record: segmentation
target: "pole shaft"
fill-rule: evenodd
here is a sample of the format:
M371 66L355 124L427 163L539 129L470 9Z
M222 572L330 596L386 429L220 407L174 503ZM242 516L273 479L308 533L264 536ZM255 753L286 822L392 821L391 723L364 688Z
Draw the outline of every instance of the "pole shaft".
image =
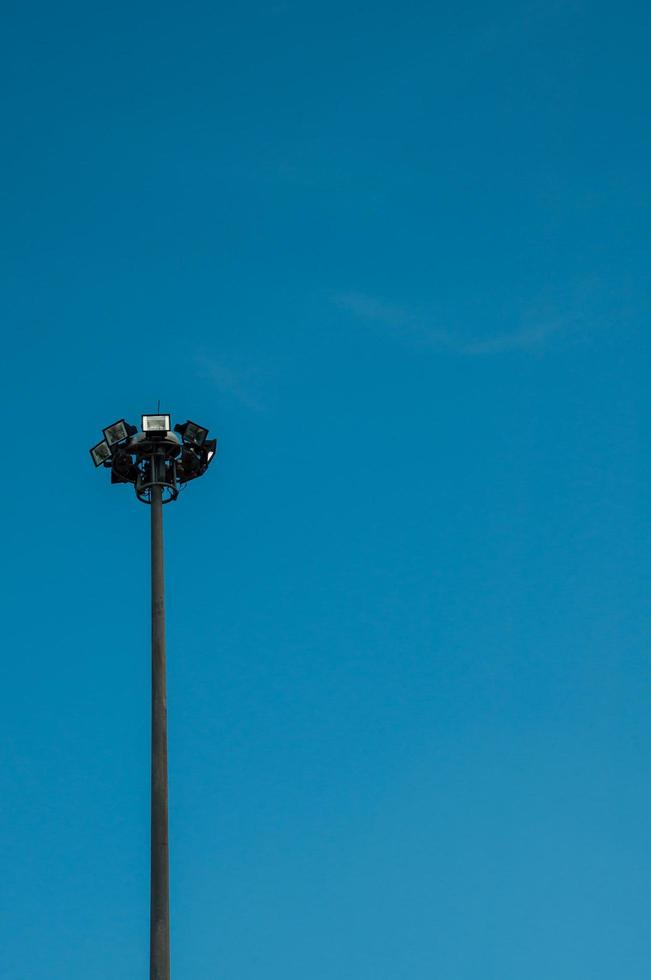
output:
M167 715L163 539L162 487L154 485L151 490L151 602L152 624L152 720L151 743L152 754L151 775L151 896L150 919L150 980L170 980L169 881Z

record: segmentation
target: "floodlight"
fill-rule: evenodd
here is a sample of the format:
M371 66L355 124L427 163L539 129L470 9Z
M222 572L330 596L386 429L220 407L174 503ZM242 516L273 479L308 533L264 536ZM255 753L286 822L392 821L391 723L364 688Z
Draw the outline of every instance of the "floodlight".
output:
M180 433L184 442L199 446L203 445L208 434L208 429L204 428L189 420L184 423L175 425L174 431Z
M107 460L111 458L111 450L106 440L102 440L102 441L92 448L91 448L90 453L95 466L98 467Z
M107 444L111 447L133 435L137 432L136 427L129 424L123 418L105 429L103 431Z
M121 449L115 454L112 468L111 483L135 483L139 472L137 466L133 463L131 455L128 451Z
M170 430L170 415L164 415L157 414L153 415L142 415L142 426L143 432L150 433L160 433L164 434Z
M195 478L201 475L202 465L200 454L197 450L185 444L178 468L179 482L186 482Z
M203 448L206 453L206 463L208 466L211 462L216 452L217 443L217 439L212 439L204 441Z

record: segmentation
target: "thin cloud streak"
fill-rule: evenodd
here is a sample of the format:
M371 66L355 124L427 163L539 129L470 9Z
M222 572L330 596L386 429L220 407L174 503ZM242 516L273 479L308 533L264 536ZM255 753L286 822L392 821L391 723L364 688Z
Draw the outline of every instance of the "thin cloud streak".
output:
M454 346L448 332L436 329L402 307L390 304L379 298L355 291L334 293L331 298L335 305L361 319L380 323L398 333L412 337L427 345L450 348Z
M496 354L514 351L526 351L542 346L553 336L574 323L575 319L567 317L543 322L522 328L518 330L481 341L476 341L459 348L461 352L470 355Z
M391 326L406 326L413 322L413 316L401 307L391 305L377 298L356 292L336 293L333 298L335 303L341 307L361 317L385 323Z
M333 294L332 299L337 306L359 318L388 326L396 332L425 344L466 356L485 356L520 351L526 352L541 348L554 336L576 324L580 317L570 316L550 318L529 324L515 330L491 337L474 339L467 342L461 341L449 331L433 328L425 321L401 307L386 303L382 299L357 292L342 292Z
M198 377L210 382L223 394L233 398L246 408L256 411L263 411L265 407L260 399L256 389L255 377L257 372L252 368L245 371L237 371L223 362L205 353L201 352L195 355L194 359Z

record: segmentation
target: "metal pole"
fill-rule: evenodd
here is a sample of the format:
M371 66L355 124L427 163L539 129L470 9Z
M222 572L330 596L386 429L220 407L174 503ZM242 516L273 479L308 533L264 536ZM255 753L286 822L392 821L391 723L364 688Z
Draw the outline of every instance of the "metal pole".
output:
M151 896L150 919L150 980L170 980L169 879L167 719L165 621L164 592L162 489L160 484L151 487L151 602L152 618L152 723L151 744L152 754L151 777Z

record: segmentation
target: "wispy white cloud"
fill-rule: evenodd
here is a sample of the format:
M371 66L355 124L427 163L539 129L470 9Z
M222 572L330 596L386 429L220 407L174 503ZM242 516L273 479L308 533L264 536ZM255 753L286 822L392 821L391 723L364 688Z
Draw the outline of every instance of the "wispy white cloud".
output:
M333 294L333 301L344 309L366 319L379 321L392 326L407 326L414 320L413 315L401 307L389 304L382 300L359 292L343 292Z
M490 336L462 339L452 332L433 325L425 318L410 312L403 307L387 303L383 299L358 292L341 292L333 294L332 299L336 305L362 320L379 323L419 343L467 356L497 355L503 353L541 349L555 336L574 327L581 319L578 315L539 316L531 312L526 318L527 322L512 330Z
M506 333L480 340L472 341L459 347L460 352L470 355L496 354L514 351L525 351L543 347L553 336L575 324L577 318L569 317L559 317L555 319L543 320Z
M247 408L261 412L264 408L259 392L258 370L250 367L244 370L238 370L227 364L222 360L204 352L198 352L194 359L197 376L212 383L222 394L233 398Z
M351 292L335 292L331 297L335 305L363 320L380 323L396 332L409 336L431 346L449 347L452 340L446 331L438 329L423 318L403 307L394 305L380 298L359 292Z

